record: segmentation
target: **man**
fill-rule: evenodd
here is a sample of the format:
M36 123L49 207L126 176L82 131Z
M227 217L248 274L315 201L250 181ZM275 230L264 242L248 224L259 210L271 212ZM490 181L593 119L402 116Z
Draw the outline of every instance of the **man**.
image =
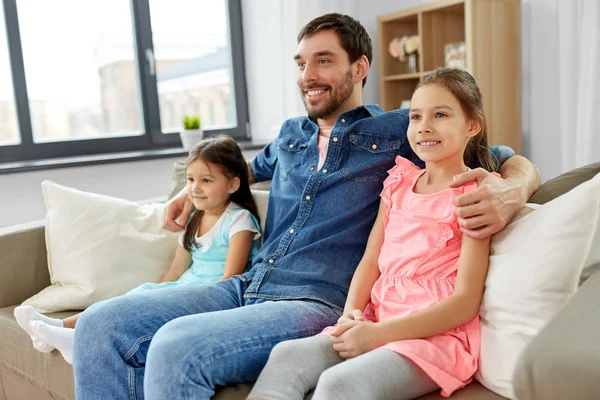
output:
M153 293L119 297L90 307L79 320L75 335L74 364L76 397L81 400L115 398L158 399L174 398L209 399L216 385L255 380L274 345L283 340L313 335L336 322L343 308L350 280L365 248L370 229L377 212L382 184L397 155L415 159L406 139L408 117L405 111L384 113L379 106L362 106L362 90L371 62L372 47L370 39L361 24L347 15L327 14L312 21L300 31L297 55L298 85L309 116L285 121L277 138L251 162L252 173L257 181L272 179L264 245L246 274L216 284L174 288ZM468 171L455 182L456 186L475 179L480 188L455 199L464 233L481 238L498 231L524 203L540 183L535 167L506 148L493 150L501 161L510 157L501 170L504 181L482 170ZM174 230L182 228L190 208L183 195L170 203L166 226ZM173 221L181 213L179 226Z

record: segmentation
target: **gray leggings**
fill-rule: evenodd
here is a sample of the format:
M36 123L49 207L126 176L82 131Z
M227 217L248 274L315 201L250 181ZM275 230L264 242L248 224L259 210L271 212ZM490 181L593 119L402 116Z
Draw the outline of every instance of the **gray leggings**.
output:
M322 334L311 337L278 343L271 352L267 364L260 375L248 398L268 400L302 400L307 392L316 387L312 400L351 399L365 399L406 400L416 398L440 388L418 366L408 359L392 351L385 349L377 349L354 358L344 361L333 348L331 338Z

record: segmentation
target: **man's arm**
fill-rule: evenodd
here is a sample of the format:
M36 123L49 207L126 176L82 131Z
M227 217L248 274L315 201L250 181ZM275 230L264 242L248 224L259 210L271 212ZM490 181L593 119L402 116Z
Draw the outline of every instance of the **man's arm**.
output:
M500 172L503 178L498 178L482 168L471 170L460 175L452 182L451 187L459 187L469 182L477 182L478 188L455 198L456 211L459 224L463 233L475 239L480 239L491 235L501 230L524 205L530 197L541 184L541 179L538 169L528 160L521 156L513 156L503 163Z
M277 139L274 140L263 148L252 160L248 162L248 175L250 184L258 182L272 179L277 162Z
M533 194L541 185L541 177L537 167L527 159L519 155L515 155L507 160L500 168L500 175L507 181L512 182L512 186L517 190L521 190L522 192L519 197L521 199L525 199L521 206L522 207Z

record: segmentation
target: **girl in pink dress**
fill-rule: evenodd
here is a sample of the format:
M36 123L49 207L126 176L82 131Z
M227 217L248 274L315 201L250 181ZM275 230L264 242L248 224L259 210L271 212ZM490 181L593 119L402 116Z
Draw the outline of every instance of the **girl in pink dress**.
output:
M453 202L455 196L478 187L473 183L454 190L447 187L455 176L473 167L495 171L497 166L488 149L486 127L481 94L472 76L464 70L442 68L426 76L412 96L407 137L413 150L427 165L423 171L399 156L384 183L379 213L372 229L364 255L353 277L343 314L336 325L325 329L321 335L279 343L274 349L250 396L256 399L302 399L309 390L316 387L313 399L413 399L440 388L445 397L469 383L477 368L480 340L478 313L488 268L490 238L476 239L462 235Z

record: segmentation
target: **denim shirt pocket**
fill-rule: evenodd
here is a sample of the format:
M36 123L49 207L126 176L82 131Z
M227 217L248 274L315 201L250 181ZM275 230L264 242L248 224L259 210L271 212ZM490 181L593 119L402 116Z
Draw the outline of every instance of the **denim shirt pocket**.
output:
M306 149L308 145L307 141L292 137L281 137L278 142L278 161L282 180L286 180L291 171L302 163L303 158Z
M383 181L385 174L394 164L395 156L399 154L403 144L403 140L401 137L384 135L369 133L351 133L349 136L349 143L348 160L345 166L341 171L341 175L346 179L353 180L359 182L379 182Z

